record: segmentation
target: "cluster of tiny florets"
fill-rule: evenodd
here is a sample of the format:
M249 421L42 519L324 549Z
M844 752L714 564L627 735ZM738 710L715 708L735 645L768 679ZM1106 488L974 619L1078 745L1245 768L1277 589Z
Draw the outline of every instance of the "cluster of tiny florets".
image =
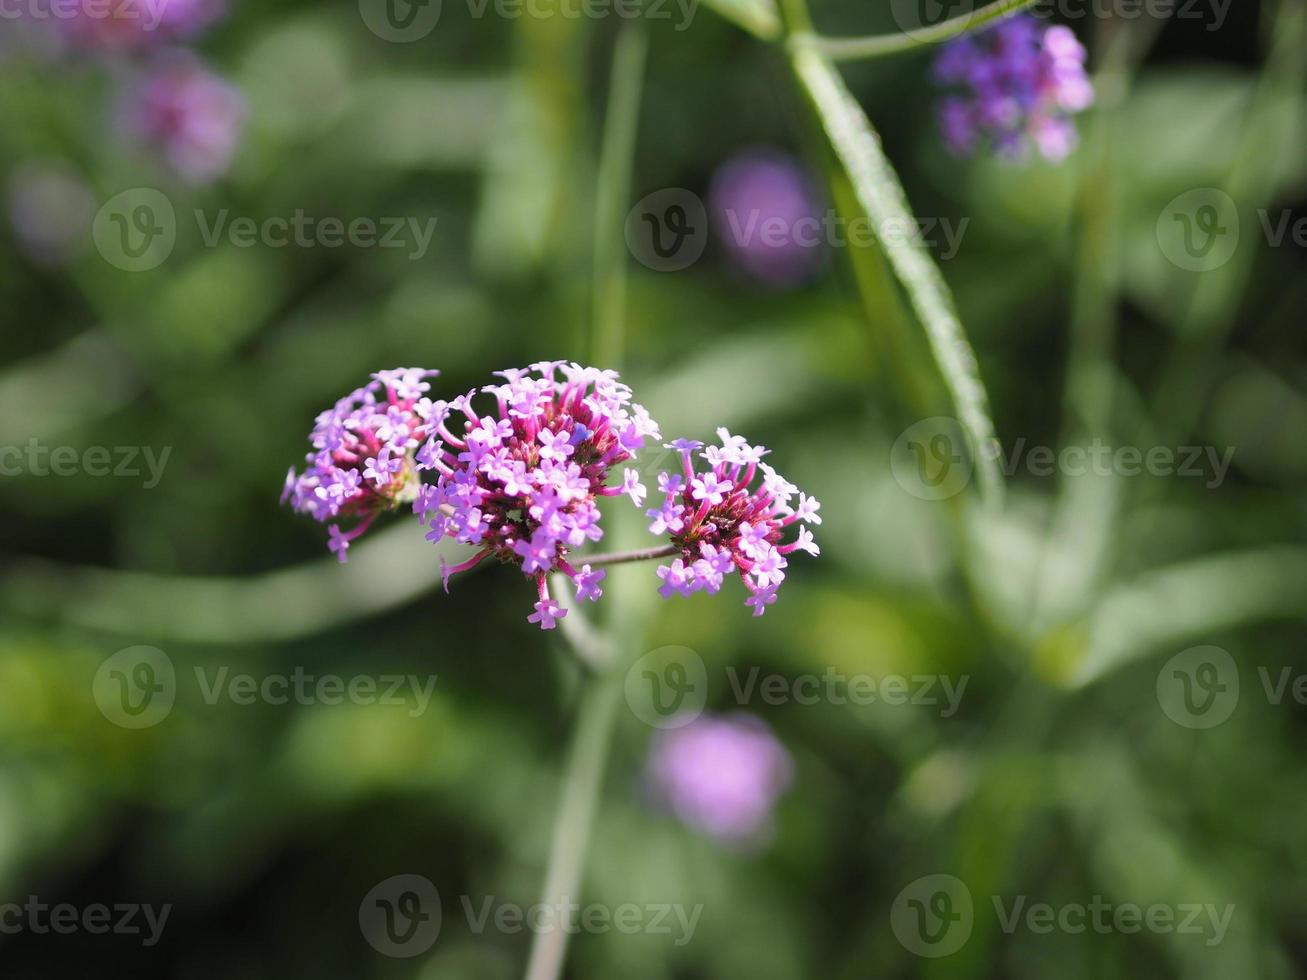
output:
M428 440L437 412L436 404L424 395L431 388L428 380L439 372L417 368L404 368L374 373L372 382L350 393L317 417L310 439L313 449L306 457L307 467L301 475L292 467L287 475L282 500L292 502L294 509L325 523L351 517L360 519L354 528L345 532L334 522L329 529L329 546L343 563L351 542L365 531L377 514L414 499L418 492L416 453Z
M938 112L944 141L954 153L968 155L983 146L990 146L1005 158L1026 157L1032 144L1044 158L1055 161L1065 158L1076 146L1076 128L1069 117L1091 106L1095 92L1085 70L1086 51L1067 26L1043 26L1028 14L1012 17L977 35L962 37L947 44L935 62L934 73L939 82L960 87L961 93L943 99Z
M567 559L571 551L602 538L598 498L626 493L639 503L645 492L634 470L625 471L621 486L607 485L613 469L634 458L648 438L660 438L659 428L615 373L563 362L541 362L527 369L497 372L505 381L437 405L434 430L417 455L417 469L435 471L437 482L422 486L413 506L434 542L449 537L479 549L468 561L442 569L447 589L449 576L491 557L518 567L536 582L539 598L529 620L549 630L567 611L549 595L546 574L559 571L574 580L579 598L594 600L602 594L599 584L605 573L586 564L577 569ZM474 406L474 400L493 407L492 412Z
M820 551L807 524L821 524L818 501L802 493L761 459L770 452L722 429L716 430L722 445L708 447L698 455L708 468L696 472L692 456L703 444L681 438L666 446L680 453L682 469L659 474L658 483L664 497L661 507L649 510L651 534L667 535L681 554L669 565L659 566L660 594L667 598L701 591L717 593L727 575L737 572L750 594L746 601L758 617L776 598L777 591L785 578L789 555L799 549L815 556ZM787 528L799 521L796 539L782 544ZM751 486L761 474L760 486Z

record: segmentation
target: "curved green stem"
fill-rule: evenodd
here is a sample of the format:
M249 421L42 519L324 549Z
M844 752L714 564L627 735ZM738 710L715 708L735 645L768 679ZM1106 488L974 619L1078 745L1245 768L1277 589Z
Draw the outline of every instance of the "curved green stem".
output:
M1035 4L1038 0L997 0L986 7L930 26L904 33L853 38L836 38L815 36L808 40L833 61L845 61L878 58L944 42L1016 13Z

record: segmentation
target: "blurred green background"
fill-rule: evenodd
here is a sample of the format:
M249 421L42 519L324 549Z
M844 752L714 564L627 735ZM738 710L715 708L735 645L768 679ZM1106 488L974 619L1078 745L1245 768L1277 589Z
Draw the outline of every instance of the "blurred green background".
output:
M858 294L859 254L829 248L814 278L790 290L760 285L736 270L718 239L690 269L661 274L629 259L623 375L669 436L707 437L721 424L772 447L778 468L823 502L822 558L796 565L766 620L751 620L736 590L656 605L633 647L690 646L708 664L709 707L760 714L796 757L796 786L781 802L771 846L746 855L715 848L647 805L638 778L652 729L622 709L580 900L704 904L693 942L611 932L574 938L567 977L1088 977L1281 978L1307 973L1307 777L1294 761L1307 716L1290 693L1277 705L1262 681L1302 670L1307 604L1307 281L1301 244L1267 242L1258 214L1307 216L1302 3L1244 0L1214 29L1206 17L1071 20L1099 76L1099 105L1081 118L1082 149L1061 167L957 160L939 146L926 51L847 68L844 76L884 138L918 215L970 221L959 255L942 264L976 351L1003 446L1087 444L1235 449L1226 479L1013 474L1001 512L977 507L972 486L950 502L920 500L893 478L891 447L923 413L903 392L938 383L893 353L892 310ZM113 60L47 57L13 32L0 48L0 180L51 167L86 185L57 258L33 252L9 221L0 235L0 446L172 447L162 479L17 474L0 479L0 889L2 901L173 905L158 945L130 936L0 934L2 977L519 977L531 936L472 931L455 896L536 902L579 676L558 638L526 624L530 589L511 569L485 568L441 593L435 553L408 518L370 534L343 568L325 552L323 528L276 505L286 466L300 463L313 416L383 366L437 366L450 393L484 383L489 372L547 357L590 361L596 181L617 18L486 17L446 0L438 28L414 44L389 43L370 31L353 3L239 2L195 47L245 94L249 116L231 173L208 187L188 187L121 139L112 116ZM819 175L830 158L780 53L703 7L690 24L645 18L649 42L629 200L672 186L703 195L720 163L749 146L783 147ZM437 218L431 250L206 246L190 213ZM194 667L234 674L439 675L431 705L206 704ZM726 669L786 675L943 675L968 682L956 715L919 705L737 704ZM1222 942L1173 932L1003 930L991 896L1035 902L1235 905ZM446 899L440 940L413 960L380 956L359 933L359 901L379 882L401 872L427 876ZM157 187L179 213L176 249L156 270L126 273L95 250L89 216L116 193ZM919 958L896 938L890 909L906 885L936 872L957 876L976 901L971 938L947 958ZM134 731L112 723L92 697L106 657L142 643L163 649L178 671L177 703L161 723ZM1228 265L1196 273L1167 262L1156 229L1169 201L1211 186L1237 201L1243 235ZM1228 650L1237 665L1238 704L1219 726L1192 729L1163 708L1169 658L1205 643ZM888 13L825 2L812 11L825 34L893 31ZM614 576L654 592L653 566L627 566Z

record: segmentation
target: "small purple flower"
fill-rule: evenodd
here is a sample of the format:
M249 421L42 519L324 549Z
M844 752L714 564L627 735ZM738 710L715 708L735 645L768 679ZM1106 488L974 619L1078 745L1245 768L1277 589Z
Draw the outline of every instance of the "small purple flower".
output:
M681 728L658 731L653 738L646 770L647 781L655 798L671 810L685 825L727 846L746 848L764 843L771 831L773 807L793 781L793 759L764 722L752 715L739 713L725 716L703 715Z
M207 69L188 53L170 52L154 60L143 78L128 94L122 111L125 127L146 145L157 148L181 177L194 184L210 183L226 173L238 147L246 111L244 99L235 86Z
M658 591L665 598L702 591L717 593L726 575L735 570L750 593L749 604L757 617L776 599L776 592L785 577L789 555L799 549L813 555L820 553L808 528L799 527L797 540L781 543L786 529L796 523L821 524L818 501L800 492L797 509L788 504L798 489L760 460L768 451L722 429L717 429L722 446L709 446L699 455L711 468L702 474L694 472L691 447L699 444L679 440L667 447L679 449L683 473L661 473L658 483L665 496L662 506L647 511L651 533L669 536L681 556L656 571L662 583ZM760 486L751 487L760 471L763 477Z
M779 286L793 286L809 277L821 259L821 226L817 205L804 172L790 156L775 150L751 150L737 155L722 165L714 176L708 195L715 228L733 261L749 275L762 282Z
M980 34L962 37L945 46L933 64L936 81L961 90L941 100L938 111L942 138L953 153L966 156L987 145L1002 157L1015 160L1027 156L1032 146L1048 161L1063 160L1076 146L1076 131L1070 117L1092 105L1094 92L1085 68L1086 51L1066 26L1043 27L1031 16L1023 14L1008 18Z
M291 502L294 509L324 523L347 517L359 517L359 525L345 533L334 522L329 529L329 548L344 563L350 543L366 531L377 514L410 502L420 515L438 509L442 502L436 488L418 487L416 449L429 439L432 429L430 420L437 406L424 396L430 385L426 380L439 372L416 368L377 372L370 383L355 391L318 416L310 438L313 449L306 456L307 467L302 475L291 469L287 476L281 500Z
M450 573L473 567L488 556L520 567L523 574L536 580L540 600L528 620L547 630L566 613L549 598L545 576L558 571L574 579L580 599L598 599L603 571L591 572L586 564L579 573L568 561L570 552L602 537L597 498L635 492L628 475L621 486L607 486L610 472L635 456L647 438L661 437L657 426L614 373L562 362L540 362L527 369L498 372L506 381L457 398L433 420L430 451L418 451L418 470L434 470L437 480L434 497L443 507L424 506L422 519L431 526L429 541L451 536L480 550ZM477 396L495 405L498 413L481 415L472 403ZM455 410L466 417L461 428L448 422Z

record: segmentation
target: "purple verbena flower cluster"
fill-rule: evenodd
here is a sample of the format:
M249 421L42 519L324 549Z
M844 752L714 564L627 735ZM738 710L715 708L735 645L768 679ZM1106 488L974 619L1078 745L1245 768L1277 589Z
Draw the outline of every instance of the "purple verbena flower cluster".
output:
M555 572L572 579L578 600L597 600L602 595L603 563L679 555L657 571L663 596L719 591L728 573L740 574L756 617L776 598L791 552L820 553L807 526L799 527L794 541L781 541L790 524L820 524L819 505L760 460L769 452L719 428L721 443L700 453L708 468L696 473L690 455L703 444L680 438L667 446L681 453L682 469L658 476L665 501L650 512L652 532L670 540L665 548L604 557L589 564L572 553L603 537L599 498L625 496L642 508L648 494L637 470L625 466L661 430L616 373L557 360L497 373L505 382L473 389L449 402L427 397L434 371L411 367L376 373L371 381L317 417L304 473L288 472L282 501L330 526L329 547L344 562L351 542L365 532L378 514L409 503L433 544L451 538L476 550L467 560L441 568L446 592L452 576L491 558L517 567L536 584L538 597L528 621L552 630L568 611L549 594L548 576ZM342 531L339 520L357 517L354 528Z
M942 99L938 112L944 141L953 152L967 156L983 146L992 146L1001 157L1017 160L1028 155L1031 144L1048 161L1061 161L1076 147L1077 135L1071 116L1091 106L1095 94L1085 70L1086 51L1067 26L1043 26L1033 17L1022 14L1004 20L978 35L961 37L946 45L933 65L937 82L962 88L962 93Z
M691 456L703 444L681 438L667 445L681 454L681 470L661 473L657 481L665 499L660 507L649 511L651 533L668 536L682 554L670 564L659 567L660 594L667 598L701 591L717 593L726 575L737 572L750 594L746 602L759 617L774 600L786 574L787 556L798 549L818 556L819 550L808 527L800 526L795 540L781 544L786 528L795 523L821 524L818 501L802 493L761 459L770 452L722 428L716 430L722 445L707 447L700 455L709 468L697 473ZM750 487L761 471L760 486ZM797 492L797 506L789 506Z
M602 538L597 498L625 493L642 500L644 491L634 470L627 470L621 486L607 486L612 469L633 458L647 439L661 436L657 425L615 373L563 362L540 362L525 370L497 372L506 382L475 390L442 407L434 432L417 456L418 468L435 470L438 482L422 487L413 509L430 528L426 537L435 542L449 536L479 549L471 559L443 570L447 590L449 577L491 556L516 566L536 581L539 598L529 620L549 630L567 613L548 593L547 573L558 571L574 579L579 599L598 600L604 571L573 567L566 558L571 550ZM472 403L477 394L494 399L495 411L482 414ZM448 425L452 412L463 416L457 433Z
M309 465L301 475L292 467L287 475L282 500L291 501L294 509L327 524L343 517L358 517L360 522L347 533L334 523L329 527L329 547L344 563L350 543L368 529L376 515L417 499L419 491L417 453L443 418L444 407L424 396L431 387L426 379L437 376L439 372L412 367L374 373L372 381L339 400L336 405L318 416L310 438L314 450L305 457Z
M770 830L774 805L792 783L794 766L791 756L764 722L752 715L741 713L722 716L704 715L679 728L656 732L646 767L647 781L657 801L667 806L687 826L725 845L744 848L764 842Z
M806 173L792 157L777 150L748 150L727 160L714 175L709 193L710 209L716 230L732 261L754 279L778 287L794 286L811 276L823 257L815 231L820 227L818 205Z

